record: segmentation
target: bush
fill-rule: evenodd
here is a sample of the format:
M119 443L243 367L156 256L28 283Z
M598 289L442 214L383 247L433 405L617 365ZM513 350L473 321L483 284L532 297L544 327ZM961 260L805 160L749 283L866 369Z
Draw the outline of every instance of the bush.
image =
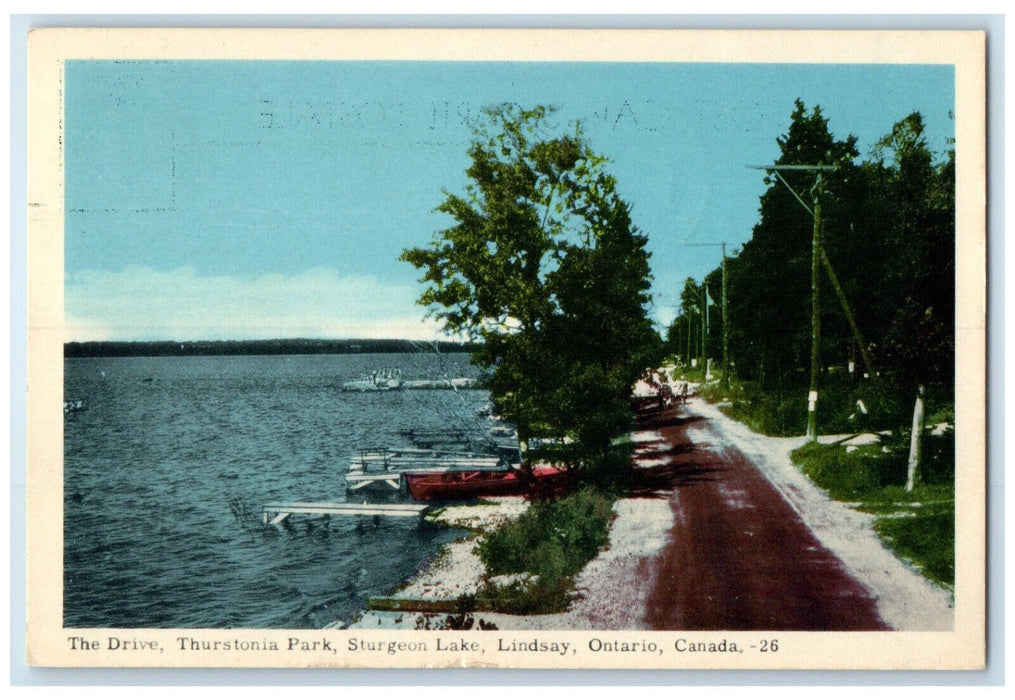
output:
M937 435L929 433L925 435L923 447L923 463L921 469L921 474L923 482L930 485L954 485L955 463L955 429L949 428ZM928 420L928 426L932 424Z
M616 496L626 492L630 487L632 475L632 442L620 442L612 445L603 453L589 463L585 477L586 482L604 493Z
M736 420L742 422L754 431L767 435L780 436L791 436L803 434L806 424L806 403L794 394L792 398L765 393L756 382L731 383L729 390L724 390L719 383L712 383L702 386L699 390L699 395L711 402L726 400L731 404L723 408L725 413Z
M550 612L565 609L570 601L570 580L607 543L612 513L612 498L593 488L587 487L559 501L535 503L517 520L485 535L479 543L479 553L489 576L509 574L529 574L523 579L501 588L489 586L478 596L499 611L521 613Z
M842 446L809 443L791 452L791 458L815 484L828 491L831 496L838 500L856 500L881 488L883 475L891 472L891 455L882 452L880 444L862 446L850 453L845 452Z

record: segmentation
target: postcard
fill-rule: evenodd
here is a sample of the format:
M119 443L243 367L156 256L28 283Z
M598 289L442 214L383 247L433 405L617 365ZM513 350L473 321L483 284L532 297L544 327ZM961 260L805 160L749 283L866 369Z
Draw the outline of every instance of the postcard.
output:
M967 31L872 31L45 28L29 34L27 651L32 666L128 667L666 669L977 669L985 665L985 240L985 35Z

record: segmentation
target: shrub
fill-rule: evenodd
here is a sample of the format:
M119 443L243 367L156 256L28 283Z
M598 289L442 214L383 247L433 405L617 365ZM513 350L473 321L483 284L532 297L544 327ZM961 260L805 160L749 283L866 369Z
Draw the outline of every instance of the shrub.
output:
M570 600L569 588L571 579L607 543L612 511L612 498L593 488L587 487L559 501L534 503L519 519L485 535L479 542L479 553L490 576L527 573L529 577L500 588L489 586L478 595L498 610L521 613L546 612L565 609Z
M883 456L879 445L859 447L855 452L847 453L840 445L827 445L808 443L791 453L791 458L814 483L827 490L832 497L839 500L850 500L859 498L878 489L881 484L881 477Z
M705 399L713 402L727 399L731 404L723 409L729 416L744 423L754 431L767 435L782 436L802 435L806 424L806 404L795 393L791 399L788 395L775 395L764 392L759 384L752 382L732 383L729 390L723 390L720 383L711 383L700 387L699 394Z

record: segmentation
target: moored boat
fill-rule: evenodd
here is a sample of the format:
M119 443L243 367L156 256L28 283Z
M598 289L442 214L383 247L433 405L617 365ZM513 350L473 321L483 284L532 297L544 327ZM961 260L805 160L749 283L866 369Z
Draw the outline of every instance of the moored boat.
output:
M566 476L565 472L554 467L535 467L531 479L517 470L495 471L461 471L434 473L407 473L405 477L411 494L414 500L424 501L439 500L465 500L486 496L521 495L533 490L544 492L548 486L555 489L563 486Z

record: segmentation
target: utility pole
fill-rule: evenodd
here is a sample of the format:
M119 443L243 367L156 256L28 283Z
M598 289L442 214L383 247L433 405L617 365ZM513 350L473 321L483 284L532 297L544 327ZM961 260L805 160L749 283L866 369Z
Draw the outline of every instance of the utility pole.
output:
M703 279L700 298L703 306L702 313L702 360L703 382L707 381L707 367L708 363L707 354L708 313L708 298L707 289Z
M810 383L808 401L807 438L812 442L817 442L816 408L817 404L820 355L820 336L821 332L820 313L820 297L821 205L820 198L822 187L822 177L820 169L816 174L815 183L811 190L813 205L812 257L811 274L812 318L812 334Z
M722 241L722 305L723 327L723 345L722 349L723 375L723 387L725 391L729 391L729 363L728 340L727 288L727 282L726 265L727 261L726 252L726 243Z
M727 279L726 266L727 262L726 247L727 243L725 241L714 243L686 243L685 245L693 247L705 247L720 246L722 250L722 298L721 302L722 306L723 333L722 346L722 355L723 389L728 391L729 387L729 364L728 341L727 288Z
M692 342L691 338L692 332L690 310L684 310L687 318L687 353L685 357L685 362L687 370L690 370L691 366L691 360Z
M756 169L764 170L771 173L785 185L799 202L813 217L812 242L811 289L812 305L812 338L810 358L811 363L808 402L807 437L810 442L817 442L816 412L818 399L818 381L820 370L820 310L819 281L821 259L823 254L821 247L821 195L823 187L822 173L834 171L836 167L819 163L815 165L789 165L747 166ZM806 171L815 173L815 182L810 191L813 208L806 203L785 179L779 171Z
M707 291L703 280L700 291L694 287L685 287L685 290L690 289L696 298L700 306L701 314L701 329L700 346L702 366L707 378L707 369L706 365L707 359L706 345L707 337ZM695 348L699 348L699 343L695 341ZM688 314L688 324L690 329L690 317ZM689 355L691 345L689 341ZM694 281L689 279L688 281Z

